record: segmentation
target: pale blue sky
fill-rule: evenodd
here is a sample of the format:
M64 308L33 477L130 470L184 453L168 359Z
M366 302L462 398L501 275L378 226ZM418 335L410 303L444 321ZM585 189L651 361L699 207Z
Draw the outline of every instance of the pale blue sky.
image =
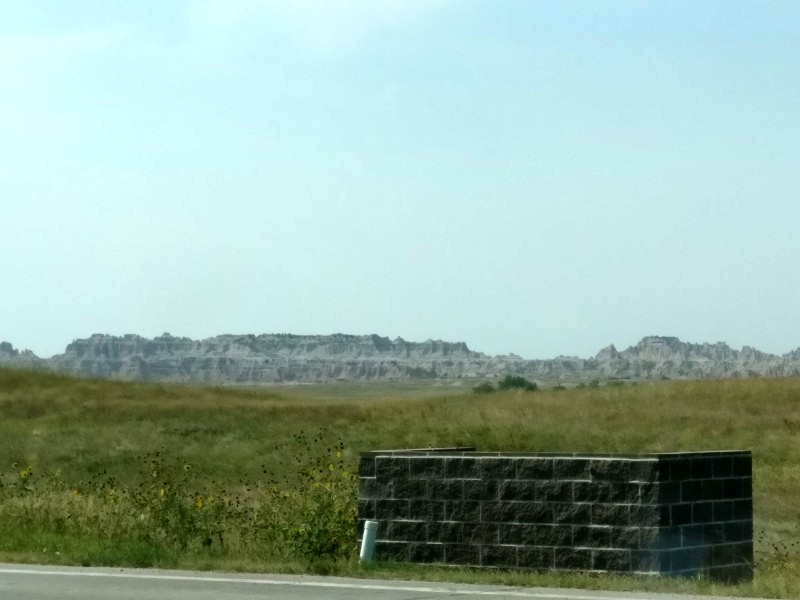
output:
M433 338L467 342L475 350L543 358L564 354L591 355L609 342L625 348L646 334L675 335L692 342L721 341L782 353L800 346L800 7L795 1L394 1L52 1L3 2L0 27L0 339L47 357L91 332L183 335L198 338L224 333L375 333L418 341Z

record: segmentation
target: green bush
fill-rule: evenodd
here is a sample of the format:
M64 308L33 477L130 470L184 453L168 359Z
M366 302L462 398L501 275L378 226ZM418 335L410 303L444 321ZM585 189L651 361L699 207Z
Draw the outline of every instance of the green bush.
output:
M504 391L514 389L520 389L527 392L531 392L537 390L537 384L528 380L521 376L507 375L498 382L497 389Z

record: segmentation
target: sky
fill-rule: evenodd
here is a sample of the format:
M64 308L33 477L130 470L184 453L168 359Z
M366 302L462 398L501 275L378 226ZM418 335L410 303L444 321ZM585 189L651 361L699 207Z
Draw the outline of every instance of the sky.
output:
M622 350L647 335L670 335L695 343L720 341L782 354L800 346L800 3L789 1L662 1L284 0L140 0L133 2L39 0L2 3L0 38L0 339L47 357L91 333L208 337L224 333L375 334L412 340L465 341L473 350L535 358L590 356L611 342Z

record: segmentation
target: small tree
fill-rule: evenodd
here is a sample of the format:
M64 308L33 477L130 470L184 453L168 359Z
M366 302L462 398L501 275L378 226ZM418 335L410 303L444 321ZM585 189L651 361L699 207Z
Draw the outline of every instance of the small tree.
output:
M537 387L536 383L530 381L521 376L507 375L499 381L497 386L499 390L521 389L528 392L536 391Z

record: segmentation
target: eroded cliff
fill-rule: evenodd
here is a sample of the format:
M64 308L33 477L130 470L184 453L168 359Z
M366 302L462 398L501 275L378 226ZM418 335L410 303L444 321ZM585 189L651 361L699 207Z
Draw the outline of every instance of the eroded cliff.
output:
M781 356L764 353L749 347L736 350L724 343L696 344L683 342L674 337L650 336L621 352L611 344L591 358L564 357L542 360L527 360L514 355L490 356L469 349L465 343L434 340L415 342L372 335L293 335L289 334L225 335L199 340L165 334L152 339L130 334L119 336L95 334L68 344L64 353L42 360L29 351L20 352L7 342L0 343L0 364L48 369L85 376L133 380L236 384L378 380L440 379L493 379L510 373L546 381L577 382L594 378L606 379L709 378L800 375L800 349Z

